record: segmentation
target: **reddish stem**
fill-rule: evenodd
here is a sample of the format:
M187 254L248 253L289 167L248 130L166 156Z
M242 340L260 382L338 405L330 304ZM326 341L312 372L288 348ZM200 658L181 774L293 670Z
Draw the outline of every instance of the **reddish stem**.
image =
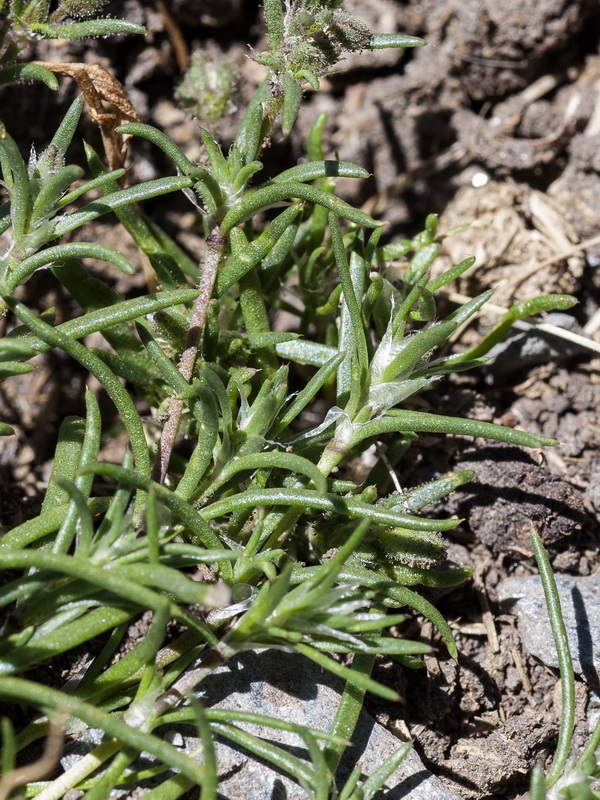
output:
M206 252L204 264L198 286L198 295L195 301L185 348L181 356L178 369L187 382L191 380L205 327L208 307L213 291L219 264L228 240L218 232L213 234L206 239ZM158 465L160 470L159 477L160 483L164 483L179 427L184 404L182 399L174 393L169 404L168 417L163 430L160 443L160 452Z

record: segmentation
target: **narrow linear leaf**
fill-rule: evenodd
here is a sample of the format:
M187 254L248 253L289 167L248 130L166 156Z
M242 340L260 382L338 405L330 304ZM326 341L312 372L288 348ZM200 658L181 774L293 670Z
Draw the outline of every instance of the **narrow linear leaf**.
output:
M259 188L247 194L242 201L228 212L223 220L221 227L223 235L227 235L231 229L243 221L251 217L259 211L287 200L295 199L307 201L322 206L338 216L365 227L374 228L382 224L365 213L355 208L336 197L316 187L307 185L297 181L289 181L283 184L275 184Z
M367 49L401 48L410 47L420 47L426 45L426 41L418 37L405 34L372 34Z
M366 338L360 307L362 299L353 282L353 273L348 262L342 234L337 220L334 214L330 213L329 222L332 240L332 246L339 277L343 292L344 301L347 307L352 327L352 337L356 351L356 357L358 362L360 389L368 371L368 354ZM348 358L353 354L349 353Z
M69 496L67 491L59 485L59 479L73 480L80 460L85 433L85 421L79 416L67 416L61 424L50 477L42 505L41 511L42 515L59 506L67 506L69 502Z
M224 709L218 708L208 708L205 713L209 722L241 722L269 727L277 730L292 731L300 736L307 732L318 740L342 744L343 740L319 729L297 724L290 721L253 712L239 710L228 708ZM193 709L183 707L167 713L161 719L161 724L172 724L187 721L193 721Z
M90 312L79 317L56 326L54 330L59 334L78 339L85 337L91 333L115 326L120 323L129 321L146 316L176 305L193 303L197 296L197 289L186 289L170 290L136 298ZM26 346L35 348L38 353L45 352L53 346L41 340L22 326L11 332L5 341L7 342L13 339Z
M530 800L547 800L546 786L546 778L543 769L540 765L536 765L533 770L530 782Z
M101 475L105 475L126 486L147 491L153 486L158 500L165 504L173 513L204 546L211 549L220 549L222 544L218 537L197 510L165 486L153 482L146 476L112 464L96 464L88 467L84 471L88 471ZM228 561L224 561L219 564L224 580L230 580L233 574L231 565Z
M142 183L132 187L114 192L98 200L92 202L72 214L60 217L55 224L52 238L57 238L111 211L131 206L138 202L190 187L192 183L190 178L183 176L179 177L168 177Z
M21 363L16 361L2 361L0 364L0 382L10 377L29 373L35 369L35 365Z
M72 183L82 178L84 174L84 170L77 165L67 165L51 176L47 176L34 201L30 221L31 228L35 228L39 223L53 215L54 211L59 200L70 187Z
M265 505L284 505L337 513L347 518L371 517L373 521L396 527L403 527L416 531L434 531L451 530L459 524L459 519L437 520L422 518L398 512L392 512L383 508L349 498L343 498L330 494L323 497L311 490L266 488L261 490L251 490L239 494L231 498L225 498L203 508L200 513L205 520L215 519L244 507L253 507Z
M282 79L284 96L283 98L282 119L282 132L284 136L289 135L296 121L302 101L303 93L301 82L290 72L285 72Z
M514 306L504 315L500 321L484 338L479 344L459 356L456 361L469 360L485 355L495 345L504 339L514 322L520 320L546 312L554 310L568 310L578 303L574 297L567 295L552 294L526 300Z
M37 253L21 262L15 270L10 274L6 284L7 289L11 291L37 270L63 260L71 258L92 258L106 261L115 265L126 274L133 274L134 270L126 258L114 249L99 244L77 243L63 244L48 248Z
M37 628L27 642L10 649L4 648L0 662L0 675L8 675L18 673L44 660L55 657L89 641L92 636L98 636L130 620L136 613L137 609L124 609L120 600L115 605L105 600L101 608L93 608L85 614L83 608L75 619L69 619L59 613L50 621L56 625L42 625ZM44 586L37 591L44 591Z
M228 480L236 473L268 467L290 470L294 473L304 474L312 480L319 494L324 495L327 489L327 482L325 478L315 465L306 458L289 453L276 451L272 451L238 457L228 463L222 473L222 480Z
M114 19L97 19L60 25L32 24L30 28L48 38L62 38L66 39L123 34L131 34L146 35L146 29L142 26L126 20Z
M353 685L371 692L382 698L395 702L399 701L400 697L396 691L374 680L363 674L344 666L311 647L303 644L296 644L295 649L320 666L326 669L336 675L346 680Z
M268 34L271 47L274 52L278 51L284 42L285 30L283 11L281 0L265 0L264 5L264 11Z
M143 426L140 417L130 396L123 385L102 360L80 343L61 333L38 317L21 303L5 295L4 300L14 314L38 336L52 346L61 348L91 372L102 385L120 413L122 422L129 435L137 469L143 474L149 476L151 471L150 459ZM138 495L138 510L144 502L143 495Z
M63 505L53 509L21 524L9 531L0 538L0 548L20 549L58 530L67 513L68 505ZM92 515L104 513L109 508L111 499L107 497L91 498L88 504Z
M220 146L208 130L201 129L200 136L211 165L211 172L214 179L218 185L225 185L229 183L230 173L230 166Z
M32 200L30 191L28 171L22 158L19 149L14 140L8 133L4 124L0 123L0 167L4 184L8 192L10 203L10 219L13 231L13 238L18 241L25 234L31 210Z
M302 339L297 340L276 345L276 350L277 354L292 361L318 367L322 367L329 363L339 355L336 349L327 345Z
M455 417L447 417L430 413L397 409L391 409L383 418L363 424L353 435L351 442L353 447L363 439L379 436L384 433L415 432L440 433L487 438L508 443L531 447L555 446L558 442L549 438L490 423Z
M273 430L273 435L279 435L301 412L312 399L316 396L318 392L331 376L334 375L337 369L345 357L346 353L338 353L326 362L309 381L305 387L301 390L290 405L283 414Z
M374 771L361 787L364 800L372 800L381 789L389 777L391 777L408 755L412 748L412 742L406 742L399 747L390 757L385 760L381 766Z
M309 786L312 778L311 771L304 761L280 747L246 732L235 726L221 722L213 722L211 726L214 732L257 756L262 760L275 765L278 769L288 774L294 778L303 780Z
M271 252L276 244L289 228L301 211L300 207L294 205L284 211L274 219L260 235L250 242L243 238L239 250L233 250L234 239L232 230L232 254L219 270L216 280L215 291L216 296L220 297L232 286L240 280L254 267Z
M102 188L122 178L126 173L126 169L117 169L92 179L69 192L57 201L56 208L61 208L73 202L84 194L97 188Z
M459 277L472 266L473 266L476 260L475 257L470 257L449 268L437 277L429 280L427 284L427 288L430 292L434 293L447 284L455 280Z
M45 569L86 581L132 603L134 607L145 607L158 610L166 605L170 605L170 600L141 585L137 585L128 578L120 576L118 568L114 567L109 569L93 564L86 558L58 553L52 553L38 549L30 550L10 551L6 549L0 549L0 568L5 569Z
M150 125L142 123L130 123L116 127L116 132L118 133L141 137L151 142L162 150L173 162L182 174L189 177L193 173L196 168L179 147L167 135Z
M350 162L330 160L322 160L320 161L310 161L306 163L297 165L278 174L272 181L274 183L281 183L287 181L297 181L304 182L326 177L341 177L363 179L369 177L370 173L363 168Z
M37 80L42 82L49 88L55 92L58 88L58 81L51 71L39 65L33 64L16 64L0 69L0 84L5 84L20 81L30 81Z
M52 173L56 166L56 159L64 159L66 153L72 142L83 111L83 98L77 97L71 104L61 121L48 147L42 152L38 158L36 166L36 170L39 174L44 176Z
M544 592L547 610L557 654L561 679L562 695L562 706L558 739L554 759L546 777L547 788L552 787L561 775L568 758L574 729L576 700L573 664L570 647L554 573L540 537L535 530L531 527L530 538Z
M404 376L414 370L419 364L425 355L442 344L450 336L457 326L453 321L444 321L422 331L407 341L402 349L385 368L381 377L381 382L385 383Z

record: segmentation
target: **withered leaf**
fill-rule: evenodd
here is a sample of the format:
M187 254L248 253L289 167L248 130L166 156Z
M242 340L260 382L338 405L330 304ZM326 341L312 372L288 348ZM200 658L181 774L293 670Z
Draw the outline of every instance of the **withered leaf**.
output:
M120 125L129 122L140 122L139 117L120 82L104 68L99 65L74 62L52 62L39 61L34 62L56 74L68 76L75 80L88 105L91 119L99 125L110 170L123 168L127 153L127 142L129 136L117 133L115 129Z

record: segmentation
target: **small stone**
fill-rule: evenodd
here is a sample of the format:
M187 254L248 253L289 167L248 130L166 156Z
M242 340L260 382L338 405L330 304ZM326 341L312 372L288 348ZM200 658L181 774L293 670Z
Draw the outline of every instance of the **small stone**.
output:
M491 374L492 378L505 375L514 371L516 363L520 370L551 361L561 361L581 352L585 349L580 345L526 323L519 323L514 326L513 332L489 351L486 368ZM577 332L577 321L570 315L558 312L547 314L543 322L571 332Z
M573 577L566 575L556 575L555 577L575 670L591 686L598 687L600 666L600 576ZM558 668L558 660L540 576L511 577L501 582L497 588L499 603L505 607L513 605L524 649L550 667Z
M209 708L227 708L263 714L326 731L330 730L340 699L343 683L305 658L297 655L270 650L243 653L227 665L215 671L202 685L201 701ZM266 763L246 758L227 744L219 743L216 748L220 774L226 776L219 786L220 797L227 798L251 797L255 800L302 800L308 796L300 786L272 768ZM341 786L355 765L360 767L364 778L370 775L402 745L401 741L363 712L360 717L351 745L346 751L338 775ZM381 792L390 800L459 800L457 795L426 769L416 752L412 749L406 758L385 784ZM238 723L239 727L289 750L302 759L307 755L304 743L297 735L270 728ZM228 770L235 763L238 771Z

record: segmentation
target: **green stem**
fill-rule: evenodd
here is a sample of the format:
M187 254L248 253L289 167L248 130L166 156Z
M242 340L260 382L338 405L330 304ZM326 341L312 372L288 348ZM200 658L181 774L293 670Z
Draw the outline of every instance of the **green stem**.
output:
M542 767L538 765L535 767L531 776L530 787L530 800L546 800L546 779Z
M325 751L325 758L332 776L335 774L347 742L351 741L362 709L366 690L347 681L330 731L331 735L340 737L344 740L344 744L330 744ZM375 655L355 654L352 663L352 669L368 678L370 677L375 660Z
M574 726L575 708L575 691L573 663L554 574L542 542L536 531L532 527L530 537L544 591L547 609L558 658L562 690L562 712L558 740L554 758L546 779L547 788L552 787L561 775L568 758Z
M577 761L577 765L585 770L585 766L588 759L595 757L596 751L600 746L600 718L595 727L591 737L588 743L583 751Z

